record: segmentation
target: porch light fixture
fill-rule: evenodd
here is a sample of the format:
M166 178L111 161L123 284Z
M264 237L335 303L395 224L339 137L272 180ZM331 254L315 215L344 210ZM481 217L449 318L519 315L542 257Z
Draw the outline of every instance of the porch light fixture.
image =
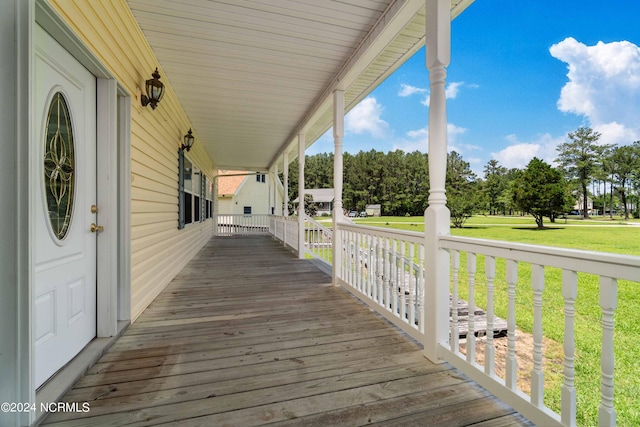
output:
M164 94L164 84L159 80L160 76L157 67L152 75L153 79L146 80L145 87L146 95L141 95L141 100L142 106L150 105L152 109L156 108L158 103L162 98Z
M188 133L184 135L183 139L184 141L181 147L182 150L190 151L190 149L193 145L195 140L194 135L193 137L191 127L188 131Z

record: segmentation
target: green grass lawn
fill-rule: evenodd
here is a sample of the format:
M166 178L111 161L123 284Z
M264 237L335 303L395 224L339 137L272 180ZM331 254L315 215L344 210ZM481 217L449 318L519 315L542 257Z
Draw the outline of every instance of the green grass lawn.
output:
M477 216L470 219L464 228L451 230L452 235L577 249L640 256L640 226L626 225L626 221L605 219L589 221L578 219L559 220L554 224L546 223L547 228L538 231L531 217L493 217ZM599 304L599 280L597 276L579 274L578 295L575 318L576 342L577 347L575 364L579 425L597 425L597 411L600 395L601 311ZM615 403L618 425L625 426L640 425L640 406L636 403L640 392L640 377L638 373L640 353L640 283L621 281L618 286L618 306L615 316ZM561 270L548 267L545 271L545 288L543 294L543 335L559 343L563 343L564 325L564 302L562 296ZM526 332L531 332L533 324L533 295L530 284L530 265L520 265L516 299L517 327ZM356 223L422 232L424 228L423 217L382 218L354 219ZM494 302L496 316L507 318L507 289L504 260L498 260ZM545 404L556 411L560 411L560 390L562 380L561 367L545 375ZM476 304L486 308L486 282L484 278L484 258L478 256L475 292ZM459 297L467 299L466 258L463 254Z

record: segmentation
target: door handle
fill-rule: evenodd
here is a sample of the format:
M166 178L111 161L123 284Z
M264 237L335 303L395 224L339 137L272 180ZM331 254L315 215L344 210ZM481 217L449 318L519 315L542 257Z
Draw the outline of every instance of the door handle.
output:
M90 227L90 231L96 233L98 233L104 231L104 227L103 226L99 226L94 223L92 223Z

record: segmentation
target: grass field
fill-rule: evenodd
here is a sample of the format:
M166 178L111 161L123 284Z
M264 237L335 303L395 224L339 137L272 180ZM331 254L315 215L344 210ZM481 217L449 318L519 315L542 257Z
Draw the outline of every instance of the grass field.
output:
M554 224L546 223L547 228L538 231L531 217L492 217L478 216L469 219L464 228L451 230L452 235L577 249L640 256L640 223L606 219L587 221L577 219L559 220ZM601 309L599 305L599 281L597 276L579 274L578 297L576 304L575 324L577 352L575 360L578 415L578 425L597 425L597 411L600 395ZM618 425L625 426L640 425L640 405L636 402L640 392L640 379L638 373L640 355L640 283L621 281L618 286L618 306L615 316L615 403ZM562 296L561 270L548 267L545 271L545 288L543 294L543 332L546 337L562 344L564 331L564 302ZM521 265L519 271L519 282L517 286L516 308L518 329L531 333L533 322L533 295L530 285L530 265ZM424 228L423 217L355 218L355 223L422 232ZM495 315L507 318L507 289L504 260L498 260L495 287ZM561 367L545 375L545 404L558 412L560 407L560 390L562 380ZM476 277L476 305L486 307L486 283L484 279L484 260L480 256L477 263L478 269ZM467 299L466 273L461 272L460 297ZM465 268L465 256L461 261Z

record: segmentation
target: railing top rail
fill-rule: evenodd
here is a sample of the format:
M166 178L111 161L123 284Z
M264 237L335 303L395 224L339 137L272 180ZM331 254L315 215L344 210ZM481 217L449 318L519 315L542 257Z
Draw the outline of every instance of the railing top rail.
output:
M224 213L226 214L219 214L216 216L221 217L273 217L273 215L269 214L228 214Z
M332 230L324 225L315 220L311 217L305 214L304 219L305 217L305 221L307 221L323 231L324 232L331 234Z
M488 255L508 259L527 262L534 264L560 268L568 270L633 281L640 282L640 257L600 252L535 245L447 235L439 236L440 247L447 249L452 249Z
M343 223L338 223L338 229L376 235L387 238L396 239L401 239L413 243L424 244L424 233L402 230L398 230L366 225Z

